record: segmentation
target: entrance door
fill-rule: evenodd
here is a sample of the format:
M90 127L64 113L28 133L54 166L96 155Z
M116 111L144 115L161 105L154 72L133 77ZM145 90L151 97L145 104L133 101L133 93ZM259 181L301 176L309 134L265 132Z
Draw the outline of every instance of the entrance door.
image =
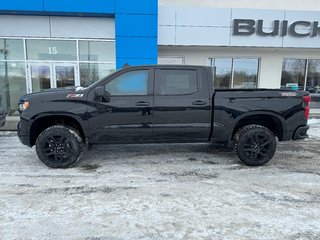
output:
M30 64L28 68L29 72L29 92L36 92L44 89L48 89L51 88L52 84L52 68L51 64Z
M78 85L79 87L79 84L76 84L76 64L59 64L55 63L57 64L53 64L53 75L54 79L53 83L56 84L52 87L59 87L57 88L64 87L68 87Z
M73 63L28 63L28 79L29 79L28 83L29 87L28 88L29 92L35 92L51 88L56 88L74 86L79 86L79 79L77 76L77 65Z

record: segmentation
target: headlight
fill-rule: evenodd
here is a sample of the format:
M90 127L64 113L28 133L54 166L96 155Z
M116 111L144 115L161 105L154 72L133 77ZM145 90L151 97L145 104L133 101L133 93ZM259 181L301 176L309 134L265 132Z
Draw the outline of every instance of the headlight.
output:
M27 110L28 109L30 105L29 102L26 101L26 102L19 104L19 110L22 111Z

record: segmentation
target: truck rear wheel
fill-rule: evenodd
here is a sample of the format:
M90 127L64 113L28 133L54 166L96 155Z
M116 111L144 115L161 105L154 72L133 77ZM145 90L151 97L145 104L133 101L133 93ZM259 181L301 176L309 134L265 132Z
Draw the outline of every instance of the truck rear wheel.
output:
M56 125L48 128L43 131L38 137L36 143L36 151L39 158L44 164L52 168L67 168L72 166L76 164L80 157L84 147L83 140L80 135L76 130L60 125Z
M265 164L271 160L275 153L276 149L276 139L274 135L268 128L258 125L247 125L238 130L234 137L235 143L235 149L240 160L247 165L252 166L260 166Z

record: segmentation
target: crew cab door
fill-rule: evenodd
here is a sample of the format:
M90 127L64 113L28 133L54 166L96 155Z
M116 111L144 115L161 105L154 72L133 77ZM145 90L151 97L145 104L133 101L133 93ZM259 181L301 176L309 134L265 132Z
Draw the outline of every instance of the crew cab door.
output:
M132 70L127 70L125 69L98 86L88 95L88 105L89 125L94 142L135 142L152 140L152 114L153 94L152 96L153 83L151 78L153 70L146 68L136 68ZM97 97L95 91L99 88L105 91L105 97Z
M154 136L157 141L171 141L184 142L205 141L208 139L211 123L211 106L209 94L209 88L206 76L202 71L196 68L187 68L184 65L183 68L166 68L168 69L159 68L155 70L155 79L153 123L153 128Z

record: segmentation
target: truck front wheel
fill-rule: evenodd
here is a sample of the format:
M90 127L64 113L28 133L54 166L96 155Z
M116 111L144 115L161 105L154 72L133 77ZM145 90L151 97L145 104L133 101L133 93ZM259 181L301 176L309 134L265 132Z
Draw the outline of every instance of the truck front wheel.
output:
M36 143L36 151L39 158L44 164L52 168L67 168L72 166L76 164L80 157L83 150L83 140L80 135L77 131L71 128L61 125L54 125L44 130L38 137Z
M240 160L247 165L252 166L260 166L265 164L271 160L275 153L276 149L276 139L274 135L268 128L258 125L248 125L243 127L238 130L234 137L235 143L235 149Z

